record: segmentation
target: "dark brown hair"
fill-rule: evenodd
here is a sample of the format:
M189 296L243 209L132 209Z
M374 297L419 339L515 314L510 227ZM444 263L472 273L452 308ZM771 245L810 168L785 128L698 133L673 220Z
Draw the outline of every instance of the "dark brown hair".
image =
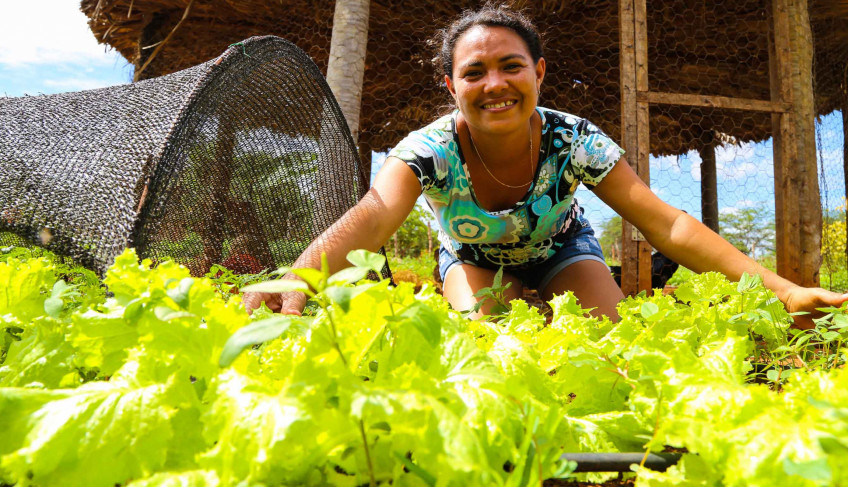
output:
M476 26L501 27L507 28L513 31L523 39L527 46L534 63L538 62L543 56L540 36L536 28L526 15L506 5L496 5L490 2L476 10L466 10L453 22L447 28L440 31L437 35L437 42L441 45L438 56L434 60L440 63L444 74L452 78L453 58L456 42L466 31Z

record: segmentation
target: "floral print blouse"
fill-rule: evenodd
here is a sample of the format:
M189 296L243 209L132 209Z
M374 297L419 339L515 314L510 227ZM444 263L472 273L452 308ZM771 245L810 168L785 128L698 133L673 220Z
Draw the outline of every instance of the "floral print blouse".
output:
M439 223L441 244L461 261L488 268L507 267L519 268L535 265L554 255L567 239L566 232L579 213L574 194L580 182L591 189L601 181L625 152L597 127L586 120L573 115L541 107L536 108L542 119L542 137L538 164L534 180L525 195L511 208L495 212L486 211L478 203L469 179L467 166L460 149L456 129L457 110L406 136L389 154L406 162L419 179L424 196Z

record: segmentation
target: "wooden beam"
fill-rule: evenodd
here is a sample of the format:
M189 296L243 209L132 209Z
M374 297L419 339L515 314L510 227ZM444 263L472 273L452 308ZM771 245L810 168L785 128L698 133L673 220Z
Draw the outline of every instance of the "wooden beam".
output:
M646 0L635 0L634 11L636 84L636 115L637 135L636 139L637 153L636 167L638 176L650 187L650 141L649 102L638 100L638 92L645 92L649 90L648 67L648 56L647 13ZM641 239L637 241L638 291L646 291L650 294L652 287L652 247L647 241Z
M635 9L634 0L619 0L620 70L620 77L622 133L621 138L624 147L627 152L627 159L631 166L638 172L637 137L638 123L637 119L636 74L635 29ZM622 291L625 295L631 295L636 293L638 289L638 245L632 238L634 229L626 220L622 219L621 285Z
M699 151L701 162L700 168L701 190L701 205L702 221L705 225L716 233L719 233L719 227L717 182L715 145L715 138L712 130L707 130L701 133Z
M783 113L789 111L789 104L775 101L727 97L706 95L659 92L640 90L638 94L638 100L656 104L692 106L718 108L749 111L779 113Z

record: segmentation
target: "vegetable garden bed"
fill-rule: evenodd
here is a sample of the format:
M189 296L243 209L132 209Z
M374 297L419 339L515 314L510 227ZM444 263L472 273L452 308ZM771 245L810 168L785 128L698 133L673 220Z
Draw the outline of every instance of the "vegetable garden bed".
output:
M168 262L151 269L130 251L118 258L103 281L109 292L86 276L17 248L0 252L0 433L0 482L21 485L229 485L237 483L275 485L589 485L786 486L847 485L848 455L848 375L843 368L848 321L844 309L829 310L814 331L788 332L790 318L775 297L751 277L734 284L715 274L697 276L670 295L628 298L620 305L620 323L588 318L571 294L553 299L550 323L534 308L515 300L506 314L469 322L427 286L416 294L411 285L389 286L388 282L349 284L381 264L379 256L360 252L350 256L357 266L334 276L317 270L303 275L317 289L311 317L278 316L262 309L248 317L231 288L234 277L217 269L206 279L191 278L185 269ZM669 451L681 452L680 462L663 472L627 465L632 473L579 473L563 454ZM272 281L266 288L284 289L293 285Z

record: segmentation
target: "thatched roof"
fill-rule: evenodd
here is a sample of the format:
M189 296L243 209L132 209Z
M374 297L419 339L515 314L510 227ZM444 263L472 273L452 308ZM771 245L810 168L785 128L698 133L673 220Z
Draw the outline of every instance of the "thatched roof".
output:
M274 34L286 38L303 48L326 71L335 1L329 0L300 1L286 0L82 0L82 7L98 40L115 48L131 62L145 61L158 46L139 51L139 39L168 39L142 73L142 79L165 74L214 58L228 46L252 35ZM768 60L768 0L722 0L714 2L689 2L680 0L648 3L649 78L650 90L765 100L770 99ZM426 41L454 15L480 1L431 2L419 0L372 0L362 105L360 142L378 151L392 146L410 131L434 119L450 102L430 61L435 51ZM542 104L589 118L618 140L620 136L618 1L608 0L538 0L515 2L526 7L545 35L548 72L542 95ZM719 131L743 141L769 138L772 128L770 115L722 109L660 106L651 106L652 154L678 154L698 146L697 138L705 131ZM841 107L845 93L845 70L848 63L848 0L810 0L810 9L815 49L814 69L817 113L825 114ZM185 20L174 30L190 3Z

